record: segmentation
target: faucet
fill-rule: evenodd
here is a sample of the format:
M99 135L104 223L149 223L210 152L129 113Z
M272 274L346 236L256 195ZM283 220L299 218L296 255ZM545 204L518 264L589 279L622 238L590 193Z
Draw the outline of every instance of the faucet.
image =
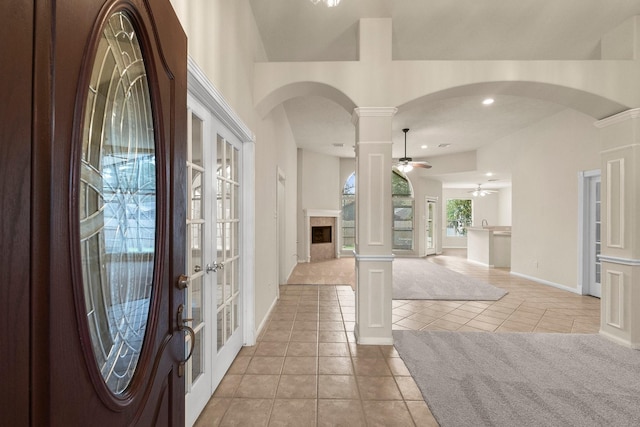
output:
M488 226L488 221L485 219L483 219L482 222L482 227Z

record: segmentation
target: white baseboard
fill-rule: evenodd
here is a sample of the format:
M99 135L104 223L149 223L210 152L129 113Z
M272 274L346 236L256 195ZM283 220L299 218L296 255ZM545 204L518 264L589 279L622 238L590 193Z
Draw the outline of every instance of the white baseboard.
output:
M357 345L393 345L394 343L393 337L359 337L358 330L356 326L354 329L354 334L356 338Z
M598 333L607 339L625 347L630 348L635 350L639 350L640 348L640 343L631 343L621 338L601 330Z
M278 300L277 296L273 301L266 314L258 327L255 332L255 337L258 337L262 331L266 324L270 316L278 301Z
M560 284L524 274L512 271L511 270L510 274L520 277L542 284L580 295L581 294L579 289L570 287Z
M467 259L467 262L477 265L485 267L489 267L493 268L495 266L493 265L487 264L479 261Z
M360 345L391 345L395 344L393 338L371 337L367 338L361 338L356 341Z

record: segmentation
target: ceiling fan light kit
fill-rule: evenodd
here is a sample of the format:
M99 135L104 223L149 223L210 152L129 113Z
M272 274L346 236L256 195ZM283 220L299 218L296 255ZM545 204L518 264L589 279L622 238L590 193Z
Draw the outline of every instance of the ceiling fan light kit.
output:
M486 190L481 188L481 184L478 184L476 188L473 190L468 192L470 193L475 197L485 197L485 196L495 192L496 191L490 190Z
M406 144L407 134L410 129L408 128L401 129L404 133L404 157L399 158L397 165L396 164L397 169L404 173L406 173L416 168L422 168L427 169L432 167L428 162L422 161L413 161L412 157L407 157L406 148Z

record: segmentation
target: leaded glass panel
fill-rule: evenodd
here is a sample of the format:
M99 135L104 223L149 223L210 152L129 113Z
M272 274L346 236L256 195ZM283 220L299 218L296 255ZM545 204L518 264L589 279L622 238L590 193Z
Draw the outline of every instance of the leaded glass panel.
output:
M151 297L153 293L157 222L156 217L156 155L153 119L147 74L139 41L134 27L126 12L117 12L110 17L102 33L91 74L84 120L79 191L80 247L87 320L96 364L108 388L117 395L125 391L133 378L144 341Z

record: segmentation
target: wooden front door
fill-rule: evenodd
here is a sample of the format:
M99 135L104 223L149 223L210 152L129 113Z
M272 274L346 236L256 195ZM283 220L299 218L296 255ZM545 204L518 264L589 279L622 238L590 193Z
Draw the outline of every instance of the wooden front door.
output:
M123 0L42 1L9 0L3 3L2 27L17 31L2 40L3 118L1 126L0 199L3 207L0 243L3 270L9 272L8 292L2 294L2 377L6 385L0 397L3 422L12 425L184 425L184 390L185 330L180 314L184 309L184 291L178 281L185 272L186 38L169 1ZM13 348L6 345L18 337Z

